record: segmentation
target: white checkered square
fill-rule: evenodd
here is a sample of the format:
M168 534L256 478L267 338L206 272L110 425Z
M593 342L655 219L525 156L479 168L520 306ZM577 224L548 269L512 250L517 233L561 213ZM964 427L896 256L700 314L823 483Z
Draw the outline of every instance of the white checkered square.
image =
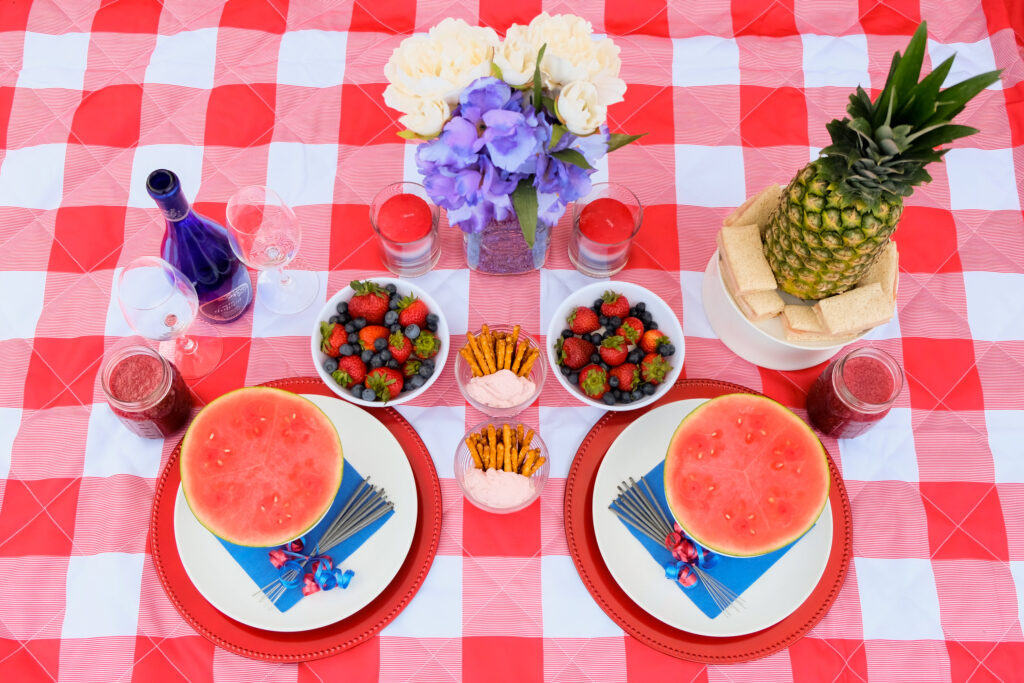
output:
M418 145L408 143L403 146L403 181L417 183L423 185L423 177L417 168L415 152Z
M281 84L319 88L338 86L342 84L344 77L348 34L344 32L316 30L288 31L283 34L280 46L278 61L277 82Z
M968 271L963 273L967 305L967 316L972 338L987 341L1015 341L1024 339L1024 297L1007 295L1011 292L1024 292L1024 275L1017 273L1001 273L977 271Z
M138 146L134 152L127 206L148 209L155 209L155 203L146 190L146 184L149 174L158 169L170 169L177 175L186 198L191 202L197 195L202 177L203 157L203 150L202 146L171 144L156 144Z
M29 339L34 336L36 325L42 312L46 278L46 273L37 271L0 271L0 292L9 293L0 298L0 340L21 338Z
M731 84L740 84L739 49L736 40L714 36L697 36L673 40L673 66L672 74L674 86L683 87Z
M425 580L418 593L396 619L383 629L381 635L421 638L439 637L446 638L459 638L462 634L462 556L437 555Z
M605 411L599 408L590 406L568 407L548 407L541 405L539 409L539 430L551 455L549 478L563 478L567 476L573 460L582 440Z
M468 295L469 291L469 271L465 269L455 270L435 269L413 280L417 285L427 291L429 295L433 297L442 310L447 322L450 333L459 334L468 329L469 307ZM449 354L449 362L454 362L453 354Z
M869 63L869 56L866 36L861 34L841 36L833 36L802 34L804 83L805 87L835 87L856 88L858 85L869 91L871 81L868 69Z
M993 458L994 472L994 482L999 483L1024 483L1024 421L1024 410L985 410L985 417L989 448Z
M911 420L911 410L907 408L894 408L869 431L854 439L838 439L844 478L862 481L881 481L894 480L910 482L920 481Z
M303 310L292 314L279 314L269 310L264 304L257 288L253 309L253 318L252 337L270 337L293 336L308 337L314 330L318 329L318 314L327 298L328 273L325 271L315 272L318 279L319 291L313 302Z
M1012 149L1002 149L986 150L970 148L956 148L950 150L944 157L950 190L950 208L954 210L975 209L989 211L1006 210L1019 211L1020 207L1019 197L1015 181L1016 176Z
M338 146L325 144L306 144L291 142L272 142L269 148L267 185L279 194L285 203L293 207L308 205L327 205L332 203L335 177L337 173Z
M548 329L555 311L568 297L581 288L595 282L594 278L587 277L575 270L551 269L542 269L541 273L540 288L540 329L544 334ZM564 324L564 320L559 322Z
M209 89L213 87L216 56L217 28L203 28L197 30L180 32L169 35L158 35L156 47L151 55L149 64L145 74L145 82L176 85L200 89Z
M137 436L126 429L119 419L105 402L92 405L89 417L82 477L107 477L119 474L126 474L146 478L156 478L160 471L163 441L156 439L148 439Z
M916 558L885 559L855 557L855 562L865 640L910 640L943 639L937 590L931 564L928 559Z
M102 553L101 554L70 557L67 575L66 611L63 623L62 638L82 638L112 636L135 636L137 628L142 572L145 554Z
M0 479L6 479L10 470L12 449L15 437L20 427L22 412L21 408L0 407Z
M123 268L116 268L111 279L111 288L108 299L105 327L105 335L109 337L126 337L136 334L126 319L119 303L117 291L118 287L118 279Z
M454 478L454 453L462 436L466 431L464 406L428 407L401 405L395 408L413 425L430 453L439 477L444 478Z
M545 638L586 638L623 636L623 632L601 609L586 590L570 557L561 555L550 555L541 557L543 620L543 630Z
M703 288L704 272L681 271L679 274L683 298L683 306L684 316L682 322L684 336L689 337L718 338L708 320L704 311L702 295Z
M13 206L45 210L58 208L62 199L65 159L67 144L55 143L7 150L0 166L0 206Z
M737 207L746 200L743 148L739 146L719 146L675 145L675 167L676 199L678 204L711 207Z
M22 67L17 79L17 88L62 88L72 90L81 90L84 86L84 75L88 59L89 33L46 34L30 32L25 32Z
M927 47L933 68L951 56L955 56L952 67L941 87L946 88L979 74L995 70L997 66L992 47L988 38L973 43L951 43L943 44L928 39ZM998 90L1002 89L1001 81L997 80L994 84L990 85L987 89Z

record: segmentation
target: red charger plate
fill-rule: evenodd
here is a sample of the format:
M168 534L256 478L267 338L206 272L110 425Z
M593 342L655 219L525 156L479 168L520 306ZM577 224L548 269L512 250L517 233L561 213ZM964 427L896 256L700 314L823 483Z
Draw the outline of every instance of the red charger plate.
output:
M383 408L370 411L397 439L409 460L418 493L418 510L416 528L410 550L396 576L380 595L363 609L343 620L318 629L287 633L257 629L231 619L212 606L198 591L188 577L181 562L174 534L174 508L180 477L177 461L180 451L180 443L175 448L157 483L150 530L152 556L159 578L172 603L185 620L202 635L220 647L247 657L271 661L292 662L312 660L333 655L362 643L374 636L403 610L422 585L436 553L441 531L442 501L440 484L429 452L411 425L395 409ZM263 385L301 393L337 397L319 378L302 377L267 382Z
M736 637L712 637L693 634L668 625L649 614L629 598L611 575L601 555L595 536L592 515L593 483L607 450L618 436L637 416L666 403L695 398L710 398L729 393L758 393L741 386L714 380L695 380L681 379L660 400L638 411L609 412L597 422L580 446L567 478L564 502L565 529L570 553L581 578L595 601L621 628L646 645L676 658L708 663L739 662L763 657L789 646L804 635L821 620L836 599L844 581L852 553L852 521L849 500L840 473L829 455L828 459L832 478L830 496L833 518L833 536L830 554L823 575L808 598L792 614L770 627L754 633Z

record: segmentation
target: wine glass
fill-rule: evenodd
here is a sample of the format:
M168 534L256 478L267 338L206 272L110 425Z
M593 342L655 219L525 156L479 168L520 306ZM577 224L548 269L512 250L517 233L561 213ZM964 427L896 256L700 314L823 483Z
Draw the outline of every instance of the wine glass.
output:
M240 189L230 198L226 210L228 227L233 250L242 262L260 271L257 283L257 295L262 304L271 311L281 314L294 314L306 309L315 299L319 291L319 280L315 272L298 270L285 271L284 267L294 258L299 248L301 233L299 221L293 210L271 189L261 186L248 186Z
M144 256L134 260L123 269L118 277L117 294L120 307L125 319L136 332L149 339L168 343L169 349L161 343L161 354L170 357L185 379L194 379L207 375L220 361L223 351L222 339L216 335L200 338L186 334L198 313L198 298L195 288L186 276L168 262L158 257Z

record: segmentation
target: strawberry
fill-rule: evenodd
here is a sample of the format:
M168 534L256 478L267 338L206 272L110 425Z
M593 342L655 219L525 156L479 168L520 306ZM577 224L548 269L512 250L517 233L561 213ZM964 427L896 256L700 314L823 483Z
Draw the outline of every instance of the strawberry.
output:
M362 350L374 350L374 343L377 338L387 338L389 334L388 328L378 325L368 325L357 332Z
M426 329L426 317L430 311L426 304L421 300L410 294L402 299L398 304L399 316L399 324L404 328L414 323L422 329Z
M321 322L321 330L322 340L321 349L327 356L336 357L340 356L340 346L347 343L347 334L341 324L333 323Z
M397 397L400 393L404 384L404 376L399 370L386 367L380 367L370 371L366 377L366 386L375 392L381 401L386 402Z
M624 338L620 336L612 336L603 340L599 349L598 349L601 359L610 366L618 366L625 362L628 355L628 351L627 344Z
M589 365L580 371L579 376L579 385L584 394L590 398L596 400L600 400L610 389L607 379L607 374L599 365Z
M331 375L343 388L349 388L356 384L362 383L366 376L366 367L358 355L355 355L342 357L339 361L337 370Z
M595 331L600 328L599 320L597 315L592 309L578 305L570 314L566 320L569 327L575 334L588 334Z
M421 367L421 362L416 359L409 359L404 364L402 368L404 375L408 378L417 375Z
M624 318L628 316L630 306L626 297L618 293L611 291L605 291L601 298L605 301L601 306L601 315L608 317L614 317Z
M559 347L557 350L557 356L560 364L565 365L573 369L579 369L588 363L591 356L596 348L590 341L577 337L570 337L565 339L559 338Z
M434 333L427 330L423 330L413 344L413 351L418 358L423 359L428 359L436 356L440 349L441 343Z
M669 343L669 338L664 335L660 330L647 330L642 336L638 344L645 353L653 353L657 351L657 347L662 344Z
M390 297L386 290L370 280L364 281L355 280L349 283L355 293L348 303L348 313L353 319L362 317L370 324L379 324L383 322L384 317L388 310Z
M647 354L641 362L641 375L643 380L656 385L661 383L672 367L661 355L652 352Z
M638 367L632 363L625 363L611 369L610 376L618 378L618 388L624 391L632 391L637 388L640 382L640 372Z
M388 347L394 359L400 364L405 363L413 351L413 343L399 330L390 335L388 339Z
M615 334L624 337L630 344L637 345L644 332L644 327L642 321L635 317L630 316L624 319L622 325L616 330Z

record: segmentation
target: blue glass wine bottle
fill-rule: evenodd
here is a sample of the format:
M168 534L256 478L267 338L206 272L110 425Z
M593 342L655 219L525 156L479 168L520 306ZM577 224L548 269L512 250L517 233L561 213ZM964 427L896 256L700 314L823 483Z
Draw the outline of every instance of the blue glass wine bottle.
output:
M253 298L252 285L246 268L235 255L231 248L227 231L216 222L193 211L183 193L178 177L170 170L160 169L152 172L147 179L147 191L160 208L166 220L166 230L161 247L161 256L181 271L194 284L199 300L199 313L212 322L223 323L236 319L243 314Z

